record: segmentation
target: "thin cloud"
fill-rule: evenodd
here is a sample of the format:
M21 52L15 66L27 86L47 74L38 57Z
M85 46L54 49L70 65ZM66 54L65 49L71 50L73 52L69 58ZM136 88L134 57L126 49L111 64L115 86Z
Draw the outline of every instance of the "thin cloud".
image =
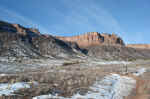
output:
M8 16L7 20L11 21L14 20L15 20L14 22L18 23L22 23L28 26L36 27L40 29L42 32L49 33L57 35L57 34L60 35L76 35L80 33L89 32L95 32L93 31L102 32L116 32L118 33L123 32L123 31L118 22L111 14L110 12L109 12L105 9L98 3L90 0L68 0L62 0L61 3L61 7L59 7L59 9L56 7L52 8L51 10L53 11L53 15L57 16L57 19L61 20L49 26L51 27L48 28L51 30L48 30L42 26L40 25L39 25L26 17L14 11L13 11L1 6L0 9L1 12L0 17L1 17L3 13L7 15ZM62 7L63 8L67 10L68 11L64 11L60 8ZM52 19L50 18L51 19L46 19L48 20ZM3 18L5 19L7 18Z
M64 17L60 17L64 20L63 23L57 24L56 24L52 27L56 29L53 30L60 31L71 31L73 26L74 28L74 30L86 32L94 31L102 32L104 32L99 30L107 30L105 31L117 32L119 36L120 34L118 33L123 32L123 30L120 26L119 23L116 18L113 17L110 12L109 12L105 9L99 4L95 4L97 3L89 0L73 0L63 0L62 3L66 9L72 9L65 13L63 12L58 9L56 11L60 13L58 14Z
M6 8L1 6L0 9L1 14L0 15L0 19L5 21L14 22L18 24L20 24L31 27L40 29L41 31L46 33L47 32L49 31L43 27L42 26L37 24L38 23L34 22L26 17L22 15L21 15L18 13L14 11L10 10L9 10Z

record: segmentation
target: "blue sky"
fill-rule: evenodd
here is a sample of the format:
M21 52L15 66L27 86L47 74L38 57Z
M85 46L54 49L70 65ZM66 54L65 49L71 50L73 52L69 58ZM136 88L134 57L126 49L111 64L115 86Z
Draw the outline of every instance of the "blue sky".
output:
M43 33L47 33L55 35L60 35L67 36L76 35L81 33L90 32L98 32L115 33L120 36L121 36L126 43L150 43L150 38L149 40L150 32L150 0L0 0L0 20L4 20L9 22L16 23L23 25L27 27L34 27L39 28L39 30Z

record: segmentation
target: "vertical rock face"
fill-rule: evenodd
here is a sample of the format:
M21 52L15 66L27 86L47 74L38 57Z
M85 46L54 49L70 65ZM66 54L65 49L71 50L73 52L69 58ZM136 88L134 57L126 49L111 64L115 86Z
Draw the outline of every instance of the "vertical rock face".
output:
M103 44L107 44L105 45L109 44L112 45L110 44L115 45L125 45L122 39L116 35L115 34L111 34L103 33L101 34L104 38L104 40Z
M82 35L75 36L69 37L57 37L57 38L62 40L65 41L71 42L75 42L81 47L86 47L98 45L124 45L124 44L123 40L119 37L117 35L113 34L112 35L110 34L103 33L101 34L97 32L89 32L87 33L86 33Z

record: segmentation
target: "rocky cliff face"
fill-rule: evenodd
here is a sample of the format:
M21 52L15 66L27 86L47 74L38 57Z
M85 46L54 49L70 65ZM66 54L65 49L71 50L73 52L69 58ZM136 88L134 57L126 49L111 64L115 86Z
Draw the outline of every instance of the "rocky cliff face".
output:
M131 48L124 46L124 43L122 39L114 34L109 34L103 33L101 34L97 32L92 32L77 36L69 37L54 37L50 35L46 35L40 34L40 33L37 29L27 28L17 24L11 24L6 22L0 21L0 57L4 57L9 58L11 57L20 58L36 58L44 57L63 58L77 57L79 55L85 55L91 57L103 58L110 59L129 59L146 58L150 58L150 50L144 49L137 49ZM148 46L144 47L147 48L147 47ZM118 45L120 46L115 46Z
M24 27L18 24L12 24L2 21L0 21L0 56L6 57L10 56L8 57L38 57L42 56L55 57L67 57L75 54L74 49L74 48L67 43L56 38L52 36L51 35L47 36L40 34L40 33L37 29L27 28ZM78 49L75 50L78 51Z
M75 36L69 37L61 37L57 36L57 38L62 40L64 41L73 42L77 43L80 47L86 47L98 45L124 45L124 44L123 40L119 37L117 35L113 34L112 35L110 34L103 33L101 34L97 32L90 32L86 33L82 35Z
M127 44L129 45L125 45L128 47L141 49L150 49L150 44Z

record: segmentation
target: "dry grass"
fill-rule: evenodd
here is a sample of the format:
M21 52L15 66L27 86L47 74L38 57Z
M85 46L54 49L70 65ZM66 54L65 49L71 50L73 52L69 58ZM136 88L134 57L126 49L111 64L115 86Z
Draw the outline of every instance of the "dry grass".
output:
M71 62L61 66L57 66L49 68L41 68L35 71L29 72L19 73L15 75L11 75L2 77L0 77L0 81L1 83L6 82L11 83L12 79L15 82L25 82L36 81L40 84L37 86L32 86L32 89L22 89L18 91L14 92L18 95L15 96L21 97L23 97L19 99L31 99L35 96L49 94L49 93L53 94L57 93L62 96L67 97L71 96L76 93L78 92L81 94L85 94L89 89L90 91L89 86L93 85L94 81L102 79L105 76L113 72L122 74L120 73L126 69L121 65L116 65L98 66L100 65L94 66L87 66L89 67L84 66L80 66L80 63L76 62ZM126 98L127 99L149 99L144 97L147 97L149 94L150 96L150 81L148 81L149 77L150 77L150 73L145 73L144 75L139 78L134 78L137 79L138 84L136 90L135 88L131 95ZM142 97L144 98L136 98L138 97ZM130 66L133 68L136 68L134 67ZM3 99L4 98L0 98L1 99ZM9 99L14 99L12 98L11 98Z
M18 91L14 92L18 95L23 97L27 97L29 98L27 99L32 99L30 97L47 94L52 94L57 93L62 96L67 97L71 96L76 93L78 92L81 94L85 94L89 89L90 91L89 86L93 85L94 82L98 79L100 79L104 77L106 73L103 69L99 68L83 68L83 69L76 67L72 66L72 67L65 66L62 68L62 67L58 69L59 68L55 68L53 72L45 71L36 72L32 73L20 74L14 76L2 77L0 79L1 82L11 82L12 80L15 82L20 82L24 81L25 82L36 81L40 84L37 86L32 86L32 89L22 89ZM62 72L58 71L61 69L62 71L62 69L65 70L67 72ZM26 98L22 98L20 99L24 99Z

